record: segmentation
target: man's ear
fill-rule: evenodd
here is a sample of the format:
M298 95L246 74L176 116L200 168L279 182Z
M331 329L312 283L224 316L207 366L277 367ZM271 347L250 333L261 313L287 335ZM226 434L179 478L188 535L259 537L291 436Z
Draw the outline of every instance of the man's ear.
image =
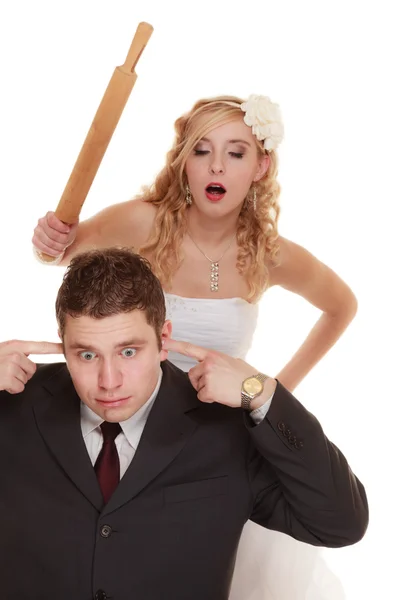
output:
M267 154L260 159L258 169L253 180L254 182L258 182L259 181L263 178L267 171L269 167L270 163L270 158Z
M163 326L161 334L161 342L163 346L164 340L171 338L172 330L172 324L170 320L166 320ZM160 360L163 361L167 359L168 357L168 351L162 348L160 354Z

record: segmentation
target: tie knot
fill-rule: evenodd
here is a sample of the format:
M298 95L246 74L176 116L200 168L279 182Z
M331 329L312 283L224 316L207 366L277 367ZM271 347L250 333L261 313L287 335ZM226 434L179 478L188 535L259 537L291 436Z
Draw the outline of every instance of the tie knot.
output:
M121 427L119 423L113 423L104 421L100 426L103 435L104 441L114 441L115 439L121 431Z

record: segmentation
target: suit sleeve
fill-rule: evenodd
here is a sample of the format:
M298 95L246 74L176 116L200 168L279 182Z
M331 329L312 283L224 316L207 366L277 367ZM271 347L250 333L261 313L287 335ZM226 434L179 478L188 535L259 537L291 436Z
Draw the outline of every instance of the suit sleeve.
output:
M344 455L325 435L317 419L278 382L273 400L266 416L257 426L246 413L245 422L257 452L251 452L249 469L254 501L251 520L265 527L285 533L299 540L316 546L341 547L356 543L364 536L368 523L368 505L364 487L351 470Z

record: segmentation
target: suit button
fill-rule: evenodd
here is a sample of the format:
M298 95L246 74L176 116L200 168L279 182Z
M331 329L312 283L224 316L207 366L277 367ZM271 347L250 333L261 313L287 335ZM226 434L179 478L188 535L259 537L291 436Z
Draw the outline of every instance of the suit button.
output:
M108 525L103 525L100 530L100 535L105 538L111 537L110 536L112 532L112 528Z
M285 423L283 421L279 421L277 426L278 426L279 431L284 432L286 428Z
M108 598L106 592L102 590L98 590L95 595L94 598L94 600L108 600Z

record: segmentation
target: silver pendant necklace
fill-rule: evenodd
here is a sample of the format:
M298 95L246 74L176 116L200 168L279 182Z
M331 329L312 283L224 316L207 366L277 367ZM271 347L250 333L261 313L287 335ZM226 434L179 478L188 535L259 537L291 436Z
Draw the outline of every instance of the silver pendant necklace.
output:
M207 255L197 244L189 233L190 232L186 231L188 236L196 247L207 260L211 263L210 268L210 290L213 292L217 292L219 289L219 263L222 259L231 246L233 242L236 237L236 231L234 234L229 243L227 247L218 259L214 260L207 256Z

